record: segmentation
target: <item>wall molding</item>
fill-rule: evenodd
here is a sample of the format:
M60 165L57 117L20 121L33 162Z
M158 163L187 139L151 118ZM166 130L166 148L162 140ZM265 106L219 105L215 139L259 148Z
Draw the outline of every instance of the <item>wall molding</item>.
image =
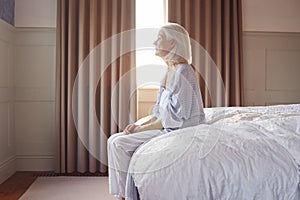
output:
M10 156L12 157L8 157L7 159L0 163L0 184L4 182L6 180L16 172L16 156Z
M8 87L0 87L0 103L6 103L10 102L11 98L11 92L8 90L12 89Z
M17 155L16 158L16 170L19 171L54 171L55 169L55 155Z
M0 129L0 149L1 153L0 166L0 183L2 183L16 172L16 148L14 139L15 134L14 129L14 107L13 90L14 92L13 84L13 80L14 54L13 54L15 34L16 28L0 19L0 59L1 63L0 74L0 105L1 109L0 116L0 120L1 124Z
M16 33L14 45L19 46L56 46L56 28L45 28L41 27L33 28L22 28L16 27L15 30L15 35Z
M6 41L13 41L15 30L16 32L16 28L13 26L9 24L1 19L0 20L0 28L1 26L0 33L0 38L5 40ZM11 34L12 33L14 34Z
M300 36L300 32L279 32L263 31L243 31L243 36L283 36L298 37Z
M15 109L15 118L16 158L16 171L50 171L54 170L55 164L55 156L53 155L55 151L55 137L53 137L55 128L55 114L54 110L55 98L55 63L56 32L56 28L47 28L41 27L27 28L22 28L16 27L16 39L14 43L15 60L14 67L15 71L14 76L14 93L13 93ZM31 116L29 119L27 113L31 112Z
M54 102L55 100L55 88L53 87L15 87L14 98L15 102L38 102Z
M300 103L300 82L297 75L300 74L300 32L273 32L251 31L243 31L244 55L244 103L246 106L283 104L296 103Z
M11 110L9 114L2 114L3 119L8 118L9 126L9 130L0 133L5 139L9 133L9 138L14 138L13 146L5 147L7 141L0 141L2 159L0 161L0 183L2 183L17 171L53 171L55 167L55 156L51 154L55 151L55 147L51 144L55 142L52 141L54 128L54 111L52 108L55 102L55 62L56 28L35 27L31 28L22 28L12 26L0 19L0 44L4 51L2 51L2 57L7 58L6 53L7 48L9 48L9 62L5 62L1 71L5 72L10 69L8 75L12 76L6 80L7 75L2 75L2 81L0 87L0 104L9 104ZM39 115L28 117L28 114L21 113L28 108L28 102L32 107L39 106L44 112ZM40 123L38 128L31 126L31 122L38 119ZM41 147L45 147L42 151L46 155L41 155ZM29 138L30 143L26 142L23 138ZM34 134L38 135L38 139L34 138ZM22 123L24 120L29 123L26 124ZM38 56L31 59L32 55ZM33 131L39 131L36 133L32 134ZM22 152L18 147L22 147ZM46 124L50 126L43 127Z
M14 155L15 156L11 156L9 157L5 160L0 163L0 172L1 170L1 169L6 167L6 166L10 165L10 163L14 162L16 160L16 156Z

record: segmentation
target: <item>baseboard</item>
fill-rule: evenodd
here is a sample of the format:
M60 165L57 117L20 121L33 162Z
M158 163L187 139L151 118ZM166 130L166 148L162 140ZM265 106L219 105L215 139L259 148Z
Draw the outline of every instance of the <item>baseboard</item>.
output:
M51 155L17 155L16 160L16 170L19 171L54 171L55 169L55 156Z
M5 162L0 163L0 184L4 182L6 180L16 172L16 158L15 156L11 156L11 157L4 161Z

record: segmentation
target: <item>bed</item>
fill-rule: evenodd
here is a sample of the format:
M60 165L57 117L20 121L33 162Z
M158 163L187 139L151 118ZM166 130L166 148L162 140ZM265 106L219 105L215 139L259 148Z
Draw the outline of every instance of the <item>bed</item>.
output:
M199 200L218 199L226 200L247 199L279 200L300 199L300 103L291 105L286 105L251 107L205 108L206 120L204 124L175 131L153 139L140 147L134 154L130 161L127 192L129 199L136 199L134 192L136 187L141 200L165 200L176 199L180 200L191 199Z

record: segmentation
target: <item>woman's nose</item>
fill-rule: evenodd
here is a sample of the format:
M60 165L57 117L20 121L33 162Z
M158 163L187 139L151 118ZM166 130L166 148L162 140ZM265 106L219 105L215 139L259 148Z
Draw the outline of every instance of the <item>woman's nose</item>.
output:
M153 46L154 44L156 47L157 41L157 40L153 42Z

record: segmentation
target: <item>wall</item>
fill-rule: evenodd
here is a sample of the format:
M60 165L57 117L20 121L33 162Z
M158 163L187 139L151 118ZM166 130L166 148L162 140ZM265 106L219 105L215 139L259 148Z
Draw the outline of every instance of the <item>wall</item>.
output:
M57 0L15 0L15 26L18 27L38 27L36 28L43 27L56 27L56 8Z
M254 32L244 32L244 66L245 86L244 90L245 94L245 105L268 105L277 104L300 103L300 81L299 77L300 71L300 33Z
M55 109L55 53L56 31L55 27L56 23L56 0L15 0L15 27L8 24L0 19L0 123L0 184L4 181L16 171L43 171L54 170L55 161L54 158L56 146L55 141L54 127Z
M244 74L245 80L244 85L245 101L245 105L265 105L295 103L300 103L300 80L298 76L300 72L300 12L298 12L300 5L300 0L243 0L243 21L244 35L243 39L244 47Z
M49 171L54 169L55 143L54 125L55 109L55 48L56 32L54 28L16 28L15 55L14 74L15 96L15 123L16 145L17 171Z
M0 18L5 21L11 25L14 25L14 13L15 1L13 0L0 0Z
M54 170L55 162L54 158L56 149L54 128L55 126L55 71L56 13L56 0L15 0L15 21L16 31L14 75L15 95L15 124L16 146L16 166L18 171L47 171Z
M14 51L13 47L14 35L15 32L14 27L8 24L0 19L0 83L0 184L15 172L16 170L15 136L14 131L14 100L13 96L14 92L13 83L13 77Z
M300 14L299 10L300 8L300 0L242 0L243 16L243 27L244 31L255 31L278 32L300 32Z

